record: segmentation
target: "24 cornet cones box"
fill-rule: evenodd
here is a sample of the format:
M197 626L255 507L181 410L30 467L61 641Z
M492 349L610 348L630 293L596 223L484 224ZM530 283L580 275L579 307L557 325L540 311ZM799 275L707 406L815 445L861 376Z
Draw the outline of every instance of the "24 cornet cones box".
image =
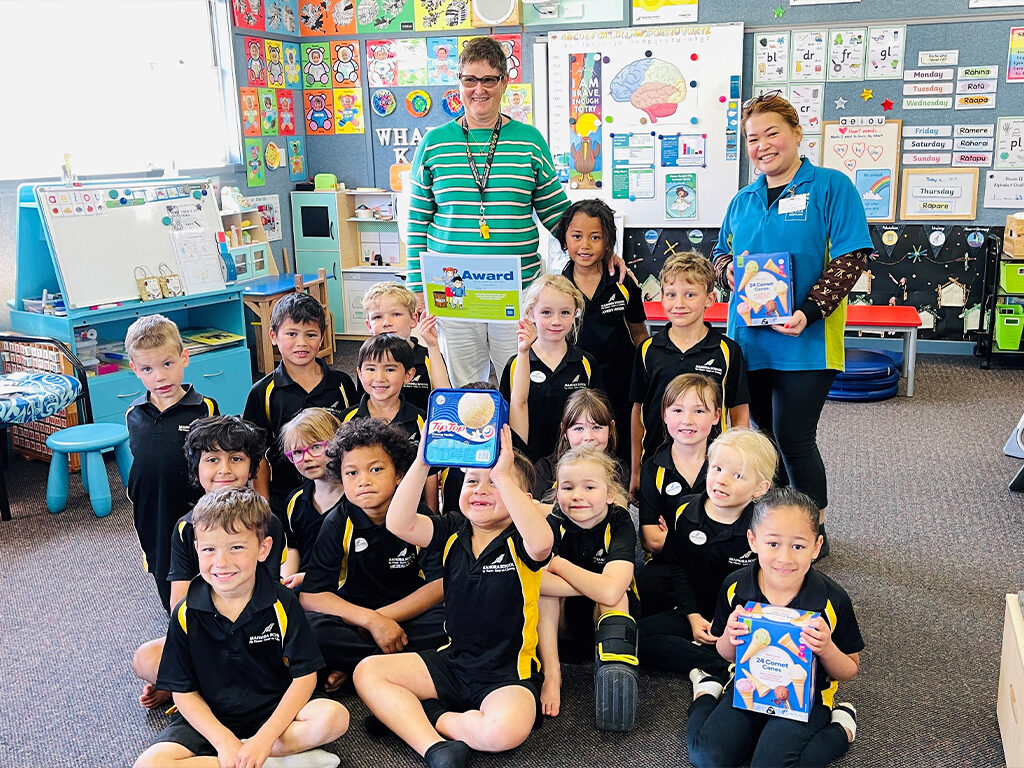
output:
M740 321L747 326L760 326L784 323L793 312L792 301L793 289L790 254L786 251L762 254L739 254L734 256L734 278L737 297L736 310L740 317Z

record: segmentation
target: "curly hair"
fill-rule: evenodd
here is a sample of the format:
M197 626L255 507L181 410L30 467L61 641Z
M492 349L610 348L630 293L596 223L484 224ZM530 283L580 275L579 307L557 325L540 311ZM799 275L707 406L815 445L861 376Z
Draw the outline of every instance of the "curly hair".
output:
M344 454L357 448L379 446L391 460L398 474L404 475L411 466L416 455L417 447L410 439L409 434L401 428L382 419L356 419L346 422L335 434L326 451L328 457L327 470L339 483L341 479L340 465Z
M197 420L192 423L184 443L184 452L191 482L195 485L199 485L198 470L203 453L217 451L246 453L250 461L249 480L255 478L266 447L265 433L263 429L237 416L214 416Z

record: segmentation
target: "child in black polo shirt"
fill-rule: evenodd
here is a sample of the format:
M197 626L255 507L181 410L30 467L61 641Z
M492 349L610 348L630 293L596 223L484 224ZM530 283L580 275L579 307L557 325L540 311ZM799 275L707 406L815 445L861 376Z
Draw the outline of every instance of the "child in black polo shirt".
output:
M752 601L822 614L802 628L799 641L813 652L818 667L809 720L805 723L735 708L731 682L723 695L722 684L710 678L701 681L690 709L686 733L690 760L696 767L750 764L752 768L767 766L823 766L844 754L856 735L855 709L849 703L834 703L839 681L851 680L857 673L864 644L849 595L834 580L810 567L822 547L818 508L808 496L786 486L772 491L756 504L747 537L749 546L757 554L757 562L730 575L720 588L712 634L718 635L717 649L724 659L732 662L741 636L750 632L743 606Z
M446 365L440 350L435 317L428 315L417 320L417 304L415 295L406 287L395 282L386 281L374 284L364 293L361 303L366 316L366 324L372 334L394 333L409 342L414 352L413 367L415 371L413 377L402 386L402 393L408 401L425 412L427 406L429 394L434 388L446 388L450 386ZM411 333L418 323L423 344Z
M310 622L329 671L324 686L329 693L340 688L360 660L377 652L389 653L437 647L444 642L443 611L436 607L443 599L440 558L436 553L419 552L388 531L384 525L387 510L398 484L412 462L417 450L401 428L378 419L350 420L336 433L327 450L329 474L341 480L345 496L326 518L309 558L300 601L310 615ZM420 511L430 514L425 505Z
M673 520L681 502L704 489L707 475L707 442L713 427L720 419L720 392L717 383L702 374L682 374L673 379L666 388L662 400L661 417L668 440L643 462L639 492L639 527L642 545L648 557L638 579L646 616L671 609L675 605L669 552L662 554L668 531L668 521Z
M127 329L125 347L132 369L146 388L146 393L131 403L126 415L130 447L134 458L128 481L128 496L133 505L135 526L144 555L144 566L154 578L163 608L168 612L171 604L168 574L171 536L175 523L198 498L199 492L190 490L183 446L190 426L195 420L217 414L219 408L214 400L202 396L188 384L182 385L184 370L189 360L189 352L184 349L177 325L162 315L156 314L139 318Z
M345 410L355 401L355 386L347 373L329 368L317 357L326 327L326 316L322 305L310 295L300 292L287 295L276 303L271 314L270 337L281 353L282 361L275 370L253 385L249 393L243 415L245 419L264 429L268 436L268 447L265 461L261 462L254 486L270 503L272 511L284 522L285 506L288 496L303 481L291 463L284 457L279 440L281 428L300 410L313 406Z
M556 506L548 520L552 528L558 555L552 558L543 574L539 607L539 648L545 675L540 698L544 714L552 716L559 714L561 681L559 650L559 638L595 658L595 691L597 727L602 730L628 732L634 725L637 701L636 617L640 604L632 588L637 534L626 506L627 498L618 478L616 459L593 447L581 446L564 453L557 465Z
M747 542L747 533L755 501L768 491L777 466L777 451L763 434L748 429L731 429L717 438L708 451L708 471L704 491L682 498L669 516L667 535L659 561L667 566L669 577L667 585L661 580L639 579L640 596L645 602L656 586L667 586L667 595L652 594L649 603L657 607L658 613L644 602L645 613L640 622L641 661L646 665L686 674L698 668L690 679L696 684L707 675L716 676L725 681L728 666L713 648L717 639L710 631L718 591L724 578L732 572L752 562L755 557Z
M555 451L558 438L558 426L567 400L574 391L589 387L603 390L603 378L595 356L582 350L573 343L584 305L584 295L565 277L547 274L535 280L525 294L522 304L522 319L519 323L517 355L510 358L504 367L498 389L512 407L517 403L528 403L528 419L511 421L514 430L527 446L526 455L535 462Z
M172 612L157 687L172 691L178 712L136 763L136 767L187 764L196 756L215 756L219 765L280 766L282 761L267 758L301 753L337 739L348 729L348 713L340 703L324 699L310 700L322 660L304 614L292 592L274 580L258 563L267 557L273 544L267 533L271 513L266 502L250 489L225 488L205 495L193 512L202 578L191 582L186 598ZM335 766L339 759L318 749L305 757L308 765Z
M184 453L191 482L207 493L226 487L245 488L254 477L265 447L262 430L236 416L217 416L194 421L185 440ZM170 566L167 579L170 584L171 605L176 605L184 598L191 580L200 573L192 515L190 511L176 522L171 540ZM169 692L155 689L155 682L166 638L161 637L143 644L133 656L133 669L136 675L147 682L139 699L141 705L151 708L161 705L171 698ZM263 564L278 581L287 543L280 520L275 517L269 523L268 534L273 542L270 555Z
M641 291L628 272L619 283L609 272L616 242L616 230L613 211L605 202L595 198L575 202L563 214L555 228L555 235L570 259L561 273L580 290L584 297L584 307L576 345L594 355L602 372L605 389L615 409L615 420L625 435L631 422L631 404L629 400L629 379L622 373L631 369L636 346L649 337ZM630 441L624 438L618 448L618 457L628 463L630 459Z
M659 276L662 288L661 302L669 321L660 331L637 347L630 388L630 399L633 403L632 416L632 460L630 490L632 496L638 488L642 461L652 454L665 440L659 419L663 393L670 381L682 373L702 373L715 381L723 391L722 425L727 410L731 426L749 426L749 397L745 365L738 345L703 321L704 312L714 301L714 270L709 260L697 252L689 251L670 256L665 262Z
M288 540L288 557L282 568L285 585L297 590L301 584L324 519L339 504L344 492L341 484L336 476L328 471L327 448L342 423L336 414L325 408L308 408L301 411L282 428L280 440L285 457L292 463L304 479L303 483L289 495L286 505L286 521Z
M524 742L539 714L540 661L537 656L537 603L543 566L550 555L553 539L551 529L530 498L533 470L526 458L513 452L510 427L502 428L500 455L493 469L467 468L460 503L462 517L447 513L439 518L418 513L419 499L428 470L420 454L400 484L387 512L387 528L408 543L442 553L444 568L445 627L450 641L438 651L367 657L353 673L357 691L375 716L420 754L432 768L458 768L465 765L471 748L492 753L513 748Z

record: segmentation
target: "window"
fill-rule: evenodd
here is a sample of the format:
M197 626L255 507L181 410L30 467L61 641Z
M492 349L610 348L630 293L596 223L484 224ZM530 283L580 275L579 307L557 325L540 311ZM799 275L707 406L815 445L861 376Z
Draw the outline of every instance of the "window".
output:
M5 85L4 158L0 165L0 178L16 179L58 176L65 152L70 153L74 172L79 175L141 172L158 168L210 168L238 161L240 148L230 56L230 30L222 0L0 0L0 47L8 62L16 62Z

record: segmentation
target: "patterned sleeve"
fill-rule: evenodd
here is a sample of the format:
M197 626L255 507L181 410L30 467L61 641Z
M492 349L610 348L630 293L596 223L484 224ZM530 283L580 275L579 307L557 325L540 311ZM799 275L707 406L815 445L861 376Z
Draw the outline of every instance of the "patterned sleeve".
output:
M433 181L431 172L424 162L424 156L430 145L429 135L420 144L414 156L410 178L410 192L408 218L407 261L407 275L406 288L415 293L423 293L423 286L421 267L421 256L427 245L427 229L437 210L432 188Z
M820 278L812 288L807 298L800 308L807 318L808 325L832 314L843 300L847 297L863 271L867 267L870 251L865 249L838 256L826 265Z

